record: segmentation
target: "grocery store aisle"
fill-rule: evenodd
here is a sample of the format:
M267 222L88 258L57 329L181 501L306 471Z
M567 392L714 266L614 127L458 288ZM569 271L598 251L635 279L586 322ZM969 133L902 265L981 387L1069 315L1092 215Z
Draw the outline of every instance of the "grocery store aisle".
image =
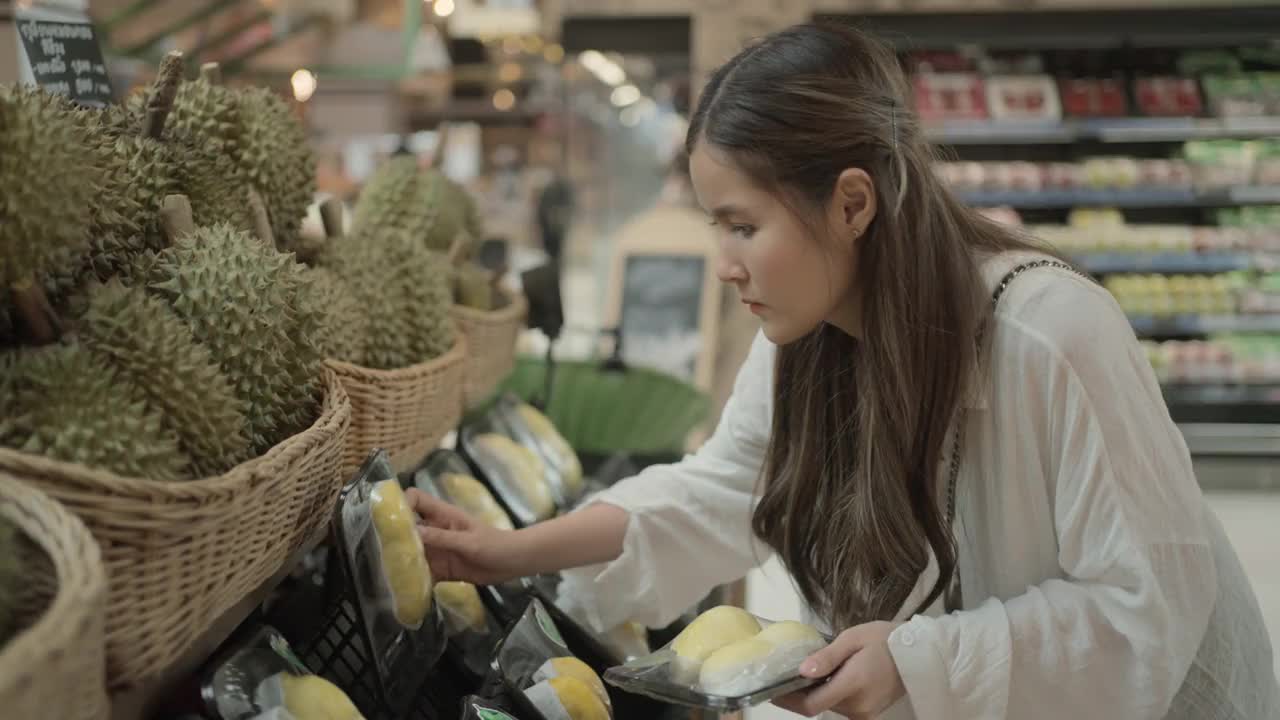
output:
M1280 562L1276 562L1276 548L1280 548L1280 497L1278 493L1209 493L1208 497L1211 505L1222 521L1251 579L1269 629L1273 648L1280 648ZM801 619L802 604L780 563L773 557L760 569L749 575L747 582L747 606L752 612L773 619ZM747 711L746 720L784 720L798 716L772 706L764 706ZM1280 666L1276 676L1280 680Z

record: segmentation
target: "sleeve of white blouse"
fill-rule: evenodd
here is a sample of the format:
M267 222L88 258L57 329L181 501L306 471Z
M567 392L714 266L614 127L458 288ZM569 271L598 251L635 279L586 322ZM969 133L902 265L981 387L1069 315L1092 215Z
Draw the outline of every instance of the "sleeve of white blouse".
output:
M755 491L770 430L775 347L761 335L757 337L739 373L716 430L699 451L674 464L652 467L591 498L588 503L601 502L618 506L630 513L621 557L612 562L564 572L560 593L561 604L572 614L603 632L629 620L660 628L671 623L715 587L741 578L768 555L753 541L750 520L755 501Z
M1164 718L1197 653L1216 599L1216 576L1200 496L1184 440L1169 417L1156 379L1122 312L1105 292L1078 279L1056 278L1029 304L1033 309L1004 324L1002 351L1013 355L1000 373L1005 392L1020 392L1029 439L1048 469L1061 578L1045 581L1003 602L993 598L973 609L936 618L916 617L894 631L889 643L917 718L1018 718Z

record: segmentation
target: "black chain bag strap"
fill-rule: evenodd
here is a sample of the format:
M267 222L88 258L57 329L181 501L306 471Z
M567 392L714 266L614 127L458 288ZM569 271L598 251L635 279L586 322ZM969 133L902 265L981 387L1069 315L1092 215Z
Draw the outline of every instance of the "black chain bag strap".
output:
M957 414L957 421L950 460L946 502L948 528L954 529L956 506L956 489L958 477L966 416L966 411L962 407ZM1028 262L1016 266L1004 276L994 291L992 297L992 306L993 312L1003 294L1013 280L1026 271L1048 267L1055 268L1082 275L1078 270L1064 262L1046 259ZM963 594L959 571L957 566L944 593L944 609L949 613L963 609ZM982 330L979 330L978 347L982 345Z

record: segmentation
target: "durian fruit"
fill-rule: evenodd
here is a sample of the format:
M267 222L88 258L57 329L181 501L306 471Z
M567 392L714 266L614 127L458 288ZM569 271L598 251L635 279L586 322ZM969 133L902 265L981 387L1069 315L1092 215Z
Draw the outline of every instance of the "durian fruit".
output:
M144 269L135 269L149 291L165 299L192 330L195 339L207 347L248 407L248 432L254 453L264 452L281 440L307 428L316 418L320 391L318 383L323 356L316 341L323 323L323 309L314 306L310 280L293 258L225 224L178 235L167 250L145 259ZM179 201L180 207L166 209L186 213L179 226L190 227L189 209Z
M75 110L66 99L29 86L0 86L0 199L0 295L13 295L12 299L0 297L0 305L9 319L0 325L9 325L11 333L19 318L24 320L35 341L48 342L56 338L56 320L49 311L43 281L55 270L80 263L88 250L92 198L102 183L100 170L90 162L92 143Z
M314 267L305 269L305 273L312 281L313 303L324 310L323 327L316 341L324 357L358 364L363 360L367 336L365 314L356 295L346 281L327 268Z
M522 402L516 406L517 413L531 431L544 443L551 448L558 459L557 465L564 483L573 497L577 497L584 489L584 478L582 465L576 452L546 415L530 404Z
M759 621L751 614L740 608L725 605L715 607L701 614L672 641L671 648L675 655L674 675L687 679L695 678L702 663L713 653L723 647L755 636L761 629Z
M567 676L559 676L536 684L525 690L525 695L546 720L611 720L610 711L588 685L577 677Z
M722 647L707 657L701 665L698 682L700 688L709 694L725 696L738 696L757 690L770 684L767 678L762 677L760 670L776 648L770 643L755 636Z
M393 479L380 482L374 486L371 496L373 524L379 544L383 573L391 592L395 616L401 625L410 628L419 628L431 607L432 599L432 578L421 541L416 529L416 515L410 507L398 482Z
M487 615L476 587L468 582L437 582L434 587L434 596L448 623L452 632L468 632L483 633L487 631Z
M531 676L534 683L542 682L559 677L571 677L579 680L588 686L606 708L611 708L611 702L604 685L600 678L593 669L577 657L567 656L548 660Z
M472 476L458 473L445 473L440 476L437 481L449 501L486 524L497 529L508 530L514 529L509 516L500 506L487 488Z
M495 433L484 433L474 439L475 445L501 465L504 471L501 476L520 499L529 512L540 521L553 515L555 511L554 501L545 477L545 467L541 458L531 450L505 436Z
M400 232L423 244L435 223L439 205L434 200L432 191L440 187L429 181L413 156L397 156L386 161L375 170L362 189L354 209L353 225L360 235L372 230L381 231Z
M487 312L496 309L496 299L492 276L490 272L472 263L465 263L456 269L454 278L455 286L454 294L456 303L463 306Z
M250 456L250 444L246 432L246 402L234 392L234 388L206 347L198 343L187 325L160 299L149 295L142 289L123 286L117 279L88 290L88 308L78 324L78 336L87 349L108 362L120 375L143 391L149 404L162 412L166 426L176 434L184 451L190 456L194 475L205 476L220 474Z
M711 654L702 664L699 677L699 686L708 693L727 696L738 696L750 693L796 676L800 665L806 658L826 646L826 641L816 630L805 624L791 621L772 624L753 637L726 646Z
M5 516L0 515L0 648L3 648L16 629L16 614L21 585L23 581L22 556L19 546L19 531L16 525Z
M292 720L365 720L350 699L340 688L324 678L316 675L297 675L285 672L277 674L265 680L255 693L259 706L276 707L282 704Z
M428 230L426 240L428 247L440 251L447 251L459 235L469 235L474 238L479 236L478 232L472 232L476 225L473 219L475 212L474 204L469 195L462 187L437 170L433 169L425 172L426 181L433 184L431 189L435 191L430 197L438 207L434 222Z
M316 188L316 163L305 129L283 98L266 88L246 88L236 93L240 119L245 124L244 143L240 156L240 166L262 197L268 211L274 238L281 249L289 251L298 238L300 225L312 201Z
M187 476L189 460L182 452L176 435L165 427L160 413L148 405L145 393L121 375L107 362L78 345L55 345L20 352L10 360L11 401L6 408L7 420L0 443L18 450L114 472L121 475L159 480L178 480Z
M237 168L243 167L243 148L247 142L245 138L245 124L242 120L237 92L221 84L220 72L216 63L208 63L201 67L200 77L185 83L179 88L168 124L169 130L190 138L202 145L209 147L212 152L229 158Z
M426 249L422 244L400 233L367 232L332 243L321 260L321 265L329 268L346 280L364 311L366 330L365 354L360 365L376 369L398 369L435 359L452 349L456 340L456 330L450 311L451 301L447 263L443 257Z

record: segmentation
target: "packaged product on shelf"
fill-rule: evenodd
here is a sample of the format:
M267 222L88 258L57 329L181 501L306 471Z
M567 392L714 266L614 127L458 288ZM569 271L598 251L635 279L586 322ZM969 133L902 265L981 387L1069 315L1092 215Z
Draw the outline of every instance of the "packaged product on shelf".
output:
M1123 81L1115 78L1064 78L1059 81L1059 91L1064 114L1075 117L1125 117L1128 113L1126 93Z
M720 606L704 612L667 646L647 656L607 670L605 681L627 691L673 703L723 712L738 711L823 681L799 675L799 666L806 658L826 646L831 641L809 625L796 622L773 622L759 618L739 608Z
M1212 190L1250 184L1254 173L1255 150L1253 143L1234 140L1198 140L1187 142L1184 146L1183 153L1190 166L1195 187L1201 190Z
M511 518L495 499L487 487L473 476L470 468L461 456L451 450L437 450L430 454L422 465L413 474L413 483L418 488L464 510L469 514L494 528L508 530L514 528Z
M530 718L523 718L516 715L514 710L508 708L506 703L501 703L494 700L477 696L469 696L464 699L461 720L534 720Z
M975 73L920 73L912 79L915 92L916 110L923 121L930 122L987 120L988 116L986 92L983 77Z
M1084 163L1084 171L1085 185L1091 189L1129 188L1138 187L1141 174L1138 161L1133 157L1095 157L1087 159Z
M1240 117L1258 117L1266 115L1267 109L1265 98L1260 92L1261 88L1254 75L1243 73L1237 74L1215 74L1205 75L1202 79L1209 105L1214 115L1225 118Z
M468 458L479 470L519 526L528 526L551 517L556 513L557 497L547 477L555 472L549 468L538 453L512 439L505 424L491 414L466 427L460 432L461 448Z
M1193 78L1165 76L1167 77L1144 77L1135 79L1135 98L1138 110L1144 115L1158 117L1193 117L1202 113L1203 105L1199 88Z
M408 504L403 489L384 451L375 450L340 496L334 532L348 583L355 601L357 618L367 642L387 706L401 711L444 652L447 638L443 619L434 599L430 569L416 528L418 519Z
M362 715L343 691L324 678L311 674L296 657L283 637L273 628L264 625L250 633L244 641L235 644L216 660L201 687L201 695L207 711L219 720L363 720Z
M466 582L442 582L436 584L434 591L436 602L444 618L449 634L449 646L447 650L455 664L470 674L474 680L482 680L488 671L491 651L501 633L501 628L484 606L478 587Z
M1255 141L1255 162L1253 182L1257 185L1280 185L1280 140L1270 139Z
M1061 120L1062 112L1056 85L1049 75L993 75L985 79L988 111L993 120L1037 122L1049 122Z
M559 494L566 500L562 509L567 509L582 496L586 486L582 465L576 452L550 420L536 408L509 393L499 400L497 407L513 432L526 446L535 446L554 472L551 476L553 483L559 485Z
M496 653L495 668L501 681L531 716L535 714L542 720L608 720L611 706L602 702L592 682L585 682L584 678L595 677L595 671L580 661L572 662L573 655L547 609L539 600L535 599L503 639Z

